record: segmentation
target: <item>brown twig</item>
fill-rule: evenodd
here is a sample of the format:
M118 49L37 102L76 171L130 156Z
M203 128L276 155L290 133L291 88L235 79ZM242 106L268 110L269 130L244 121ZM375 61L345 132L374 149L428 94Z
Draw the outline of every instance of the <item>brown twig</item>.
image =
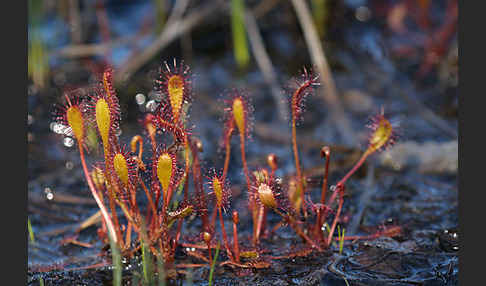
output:
M199 9L195 9L192 13L180 20L174 20L173 23L168 23L164 30L152 44L136 56L129 59L121 65L121 67L115 75L115 81L120 82L130 77L140 68L154 57L161 50L177 38L191 29L209 17L218 7L214 2Z

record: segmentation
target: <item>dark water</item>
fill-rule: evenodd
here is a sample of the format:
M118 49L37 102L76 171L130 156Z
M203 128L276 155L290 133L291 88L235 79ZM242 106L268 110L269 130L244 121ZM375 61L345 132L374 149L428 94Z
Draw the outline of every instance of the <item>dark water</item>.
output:
M343 95L344 106L361 145L345 146L330 119L328 108L320 98L315 96L308 98L305 117L297 132L306 140L299 140L301 160L305 170L321 166L320 147L325 144L336 146L331 165L331 184L337 182L351 166L365 145L367 119L383 105L390 120L400 122L401 137L397 145L405 142L417 144L415 149L400 148L401 164L389 164L384 154L377 154L349 181L342 215L350 220L343 222L347 235L364 235L381 225L401 225L405 231L398 237L345 243L341 255L334 246L329 251L291 259L274 260L269 269L235 270L225 267L216 268L214 285L457 285L458 267L458 226L457 147L450 153L418 152L427 148L440 151L447 144L457 146L457 117L457 86L453 52L445 55L441 62L425 77L418 79L415 74L421 63L423 50L418 46L416 56L403 59L394 56L392 47L412 41L407 37L391 33L379 13L381 6L371 1L347 1L336 6L325 47L338 89ZM90 68L94 62L54 59L50 63L53 76L47 88L42 90L31 86L28 93L29 114L33 119L30 125L28 190L29 198L28 209L37 244L29 244L29 285L38 285L41 276L48 285L110 285L112 276L109 266L82 271L75 269L106 261L100 254L103 246L97 238L96 227L90 227L80 232L76 240L92 244L90 248L69 244L63 245L62 241L73 234L80 223L96 212L96 207L89 194L82 172L77 149L63 145L63 137L50 130L52 104L59 101L64 87L82 85L92 81ZM283 177L294 172L288 121L279 121L275 103L254 60L246 71L238 72L232 55L230 29L214 20L192 32L192 58L186 61L191 67L194 77L196 93L191 111L194 134L203 141L203 175L211 167L222 168L223 156L218 149L221 132L221 107L217 100L222 91L233 86L244 87L251 93L255 109L255 129L247 148L250 169L265 165L265 156L272 152L280 158L277 175ZM311 63L295 18L291 14L291 4L282 4L259 21L260 28L280 81L282 85ZM137 119L143 112L134 100L137 93L148 95L152 85L150 73L161 61L184 57L178 42L171 45L138 73L124 87L117 87L123 111L121 142L126 142L139 131ZM114 34L133 33L139 29L138 23L151 12L149 3L122 4L114 2L107 10ZM301 243L290 228L283 228L262 243L264 247L276 256ZM240 211L240 233L243 237L251 232L251 222L245 214L245 194L233 193L232 206ZM237 142L235 137L229 175L233 186L244 184ZM65 44L66 30L53 20L46 23L45 32L53 37L50 42L54 49ZM194 285L207 285L209 266L191 270ZM122 63L133 47L122 46L112 51L112 59L115 69ZM126 263L123 280L129 285L134 272L141 273L136 260ZM368 6L373 16L365 21L356 20L356 10L364 5ZM443 120L438 124L412 102L419 102ZM197 259L189 258L181 248L175 261L198 263ZM312 201L318 201L320 184L311 190ZM445 7L433 4L433 14L443 15ZM198 229L198 219L187 222L187 229ZM189 285L188 280L181 275L174 285ZM278 223L278 216L269 214L269 226ZM150 35L140 42L141 49L151 40ZM413 24L410 29L415 33L421 33ZM93 153L90 158L99 160L99 154ZM320 182L320 174L310 178ZM92 41L100 35L93 31Z

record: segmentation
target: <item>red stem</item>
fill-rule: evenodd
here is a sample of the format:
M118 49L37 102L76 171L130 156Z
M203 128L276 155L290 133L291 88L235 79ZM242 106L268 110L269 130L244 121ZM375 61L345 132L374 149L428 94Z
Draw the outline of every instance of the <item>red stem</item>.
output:
M137 176L140 183L145 192L149 202L149 204L153 213L152 218L156 217L157 213L155 205L152 199L152 197L149 191L145 185L142 179L138 176Z
M334 192L329 200L328 199L327 205L330 207L334 201L338 193L339 188L344 186L344 185L351 175L364 163L366 159L372 152L368 148L365 152L360 159L348 173L336 184L335 192Z
M287 214L284 214L276 209L273 210L278 213L283 218L288 221L290 226L296 233L313 247L317 249L319 250L317 251L322 251L322 248L318 246L315 242L306 235L298 225L293 217Z
M211 225L214 230L215 227L217 212L217 208L214 208L211 216Z
M240 133L240 144L242 160L243 167L247 185L247 189L249 193L250 187L250 180L249 175L246 158L245 145L245 135ZM253 229L253 240L255 243L257 229L257 225L258 213L256 208L255 207L255 201L254 197L250 195L249 198L249 206L251 213L252 211Z
M293 113L292 120L292 146L294 155L295 167L296 165L297 178L298 188L300 189L301 197L301 205L304 216L305 217L307 217L307 214L305 202L305 190L304 190L302 174L301 169L299 158L297 145L296 138L296 127L295 116Z
M78 141L81 161L84 173L90 190L101 212L103 218L107 226L109 232L113 241L118 244L118 240L114 226L112 221L108 214L108 213L104 205L100 199L95 188L88 171L84 157L84 153L82 145L80 141Z
M257 223L256 234L254 240L255 245L258 245L259 241L259 239L262 227L263 219L264 207L262 204L258 210L258 218Z
M208 231L207 202L205 198L205 194L203 188L200 171L200 166L198 153L199 151L197 147L195 146L194 142L190 142L193 143L190 145L193 157L192 169L193 175L193 179L194 187L196 191L196 195L199 199L201 206L202 230L203 232Z
M343 203L342 195L340 195L339 200L338 210L337 211L331 228L328 236L327 243L329 245L330 245L336 225L340 215L342 209ZM338 192L341 192L345 190L339 189Z
M116 206L113 191L113 187L114 183L112 179L112 175L109 166L113 166L112 165L109 154L110 154L110 147L107 142L103 142L103 146L105 162L105 176L107 184L106 188L108 195L109 207L111 211L113 219L114 226L119 239L121 241L123 241L117 214L116 211ZM84 152L83 155L84 158Z
M230 141L232 133L233 133L234 125L233 121L231 121L231 124L225 136L227 137L224 139L225 145L225 158L223 172L222 178L224 182L225 181L228 169L230 157L231 143Z
M325 204L325 200L327 191L328 180L328 176L330 157L330 152L328 148L324 151L328 151L324 153L326 161L325 164L325 168L321 193L321 199L320 203L323 205ZM318 237L322 238L322 234L321 227L323 225L322 218L322 210L319 210L317 213L316 223L315 228L315 232Z
M364 163L367 158L372 152L370 150L372 149L367 149L363 154L360 159L348 173L337 183L337 187L339 185L344 185L351 175L355 173L360 166Z
M227 254L231 261L233 261L234 260L232 254L230 250L226 233L223 219L222 214L221 208L218 208L220 221L221 230L222 230L223 239L227 253Z
M233 237L234 251L236 262L239 263L240 261L240 255L238 238L237 227L238 215L237 211L234 211L233 214Z

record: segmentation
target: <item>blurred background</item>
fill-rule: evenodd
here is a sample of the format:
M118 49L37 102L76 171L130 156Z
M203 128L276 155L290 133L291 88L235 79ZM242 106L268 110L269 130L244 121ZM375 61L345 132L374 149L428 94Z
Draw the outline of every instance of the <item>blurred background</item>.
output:
M353 147L363 142L366 119L381 108L402 126L403 139L418 143L457 140L457 86L458 80L457 1L405 0L384 1L344 0L279 1L275 0L251 1L238 0L224 1L209 0L97 1L31 1L29 5L28 58L29 140L35 146L50 127L49 107L60 99L63 92L85 86L94 82L105 67L110 66L115 69L116 86L122 103L125 123L134 122L152 98L152 82L158 68L164 61L182 60L191 67L194 77L195 105L207 105L202 116L218 113L216 100L227 88L244 87L250 92L255 104L262 103L256 110L257 122L256 134L264 134L272 124L288 122L288 100L290 93L286 88L293 77L299 76L304 68L316 70L323 84L315 96L309 99L303 128L314 127L314 137L325 142ZM286 133L287 124L280 124L282 133Z
M161 64L182 61L191 68L194 86L194 97L191 114L195 134L204 144L204 168L222 167L222 157L218 150L221 133L221 95L231 87L245 88L251 96L255 109L253 134L247 150L251 169L265 164L265 156L272 151L280 157L280 176L294 172L290 143L289 112L288 101L292 79L302 74L304 67L319 74L322 85L313 96L308 97L303 121L298 129L303 165L310 172L322 163L318 155L321 146L330 145L335 152L335 170L346 170L365 147L367 132L364 124L383 107L387 116L400 126L400 139L395 147L374 157L372 165L403 176L410 184L418 177L437 180L451 197L447 206L443 203L436 208L447 214L436 220L428 220L427 227L439 230L457 225L457 156L458 77L457 0L226 0L84 0L28 0L28 139L29 217L35 230L47 243L43 253L29 252L29 264L49 263L66 260L69 250L59 248L59 243L71 225L87 218L85 207L93 209L79 166L78 154L73 139L62 135L52 118L53 105L62 101L62 93L95 83L105 67L114 67L115 83L122 109L122 141L140 133L138 119L157 102L157 95L152 91L153 81ZM239 156L233 156L232 181L236 186L241 181ZM377 224L391 216L401 216L398 209L377 213L373 220ZM96 159L97 154L95 141L90 154Z

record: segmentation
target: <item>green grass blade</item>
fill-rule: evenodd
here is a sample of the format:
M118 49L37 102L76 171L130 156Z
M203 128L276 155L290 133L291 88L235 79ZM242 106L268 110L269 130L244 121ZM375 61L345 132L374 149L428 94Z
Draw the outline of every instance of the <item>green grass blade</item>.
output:
M116 244L111 238L111 236L109 236L110 240L110 244L112 255L113 275L113 286L121 286L122 284L122 266L120 250L119 250L117 245Z
M322 40L325 35L326 31L326 25L327 25L329 9L328 0L312 0L312 8L313 20L317 30L320 38L321 38Z
M142 258L143 276L145 285L154 285L154 273L153 268L154 270L153 262L153 258L149 248L142 240L142 248L141 246L142 252Z
M235 60L240 68L243 68L247 66L249 62L249 54L246 36L246 33L244 19L244 5L243 0L231 0L231 12L232 30Z
M339 254L341 255L343 250L344 238L345 230L343 227L342 234L339 226L338 224L338 230L339 246Z
M162 31L164 27L167 17L166 4L166 0L153 0L155 8L155 20L156 18L155 33L159 35Z
M28 230L31 243L35 243L35 239L33 230L31 225L30 218L28 218Z
M213 275L216 263L219 253L220 248L220 244L219 241L216 250L215 255L213 259L210 271L209 277L208 286L212 286Z
M149 240L148 239L146 228L145 220L142 218L141 226L140 231L140 239L142 255L142 263L143 281L143 285L155 285L154 267L153 260L153 256L150 250L149 245L145 242Z

